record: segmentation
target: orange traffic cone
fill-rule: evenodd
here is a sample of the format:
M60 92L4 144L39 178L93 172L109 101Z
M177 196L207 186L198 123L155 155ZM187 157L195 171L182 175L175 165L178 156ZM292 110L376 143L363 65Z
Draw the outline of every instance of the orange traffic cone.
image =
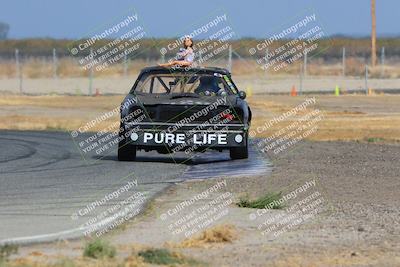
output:
M293 85L291 90L291 94L289 95L293 96L297 96L297 92L295 86Z

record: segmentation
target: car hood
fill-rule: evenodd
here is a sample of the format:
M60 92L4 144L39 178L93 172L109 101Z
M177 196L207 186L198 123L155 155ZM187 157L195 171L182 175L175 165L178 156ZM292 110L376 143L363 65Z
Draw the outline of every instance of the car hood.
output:
M175 98L170 95L130 95L126 98L136 98L139 105L198 105L202 105L207 106L216 103L223 106L229 106L236 105L237 95L217 96L211 96L189 97L175 97Z

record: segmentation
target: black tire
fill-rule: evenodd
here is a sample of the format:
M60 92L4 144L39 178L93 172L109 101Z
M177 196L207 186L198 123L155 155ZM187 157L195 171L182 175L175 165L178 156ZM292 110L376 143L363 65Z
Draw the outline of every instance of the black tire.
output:
M120 141L118 147L118 160L121 161L135 161L136 159L136 146L125 142L124 141Z
M248 158L248 141L246 137L246 145L242 147L240 147L230 148L230 155L231 159L244 159Z

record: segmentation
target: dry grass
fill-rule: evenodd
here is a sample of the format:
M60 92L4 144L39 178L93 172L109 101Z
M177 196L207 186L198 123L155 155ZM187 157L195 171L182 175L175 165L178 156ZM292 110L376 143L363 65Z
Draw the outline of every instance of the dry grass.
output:
M5 115L0 113L0 129L33 130L53 130L70 131L75 130L89 121L102 114L118 107L123 97L121 96L100 96L96 97L82 96L67 96L63 95L55 96L30 96L8 95L2 95L0 99L0 106L7 110L12 109L12 115L9 114ZM117 114L109 119L96 124L91 131L99 131L119 121L119 115ZM30 115L33 111L36 115Z
M400 141L400 109L397 108L400 100L400 96L342 96L338 97L326 96L316 96L317 102L316 106L308 107L306 111L301 112L285 121L275 124L266 131L257 132L257 137L267 137L292 123L297 120L302 116L316 109L322 111L324 115L323 119L317 124L318 128L316 132L305 139L312 140L324 141L335 140L366 140L369 138L379 138L385 140ZM272 119L290 110L303 101L306 97L274 96L258 96L249 100L254 113L252 124L252 129L256 129Z
M104 110L109 110L118 106L124 97L125 96L99 96L95 97L89 96L78 96L56 95L29 96L25 95L12 95L4 94L0 96L0 106L32 106L43 107L66 108L82 108Z
M400 96L377 95L367 96L348 95L339 97L329 96L317 96L317 105L309 108L305 112L300 112L294 117L274 125L266 131L257 133L257 137L268 137L312 110L317 108L324 112L324 118L318 124L318 130L306 138L310 140L366 140L372 138L400 141ZM36 96L2 95L0 99L0 129L37 130L56 130L73 131L98 116L119 106L123 96L100 96L96 97L82 96ZM305 97L275 96L257 96L248 99L253 111L252 129L256 129L273 118L289 110L304 101ZM94 126L91 131L99 131L105 129L110 125L118 123L119 117L116 115Z
M15 258L8 261L6 266L15 267L80 267L122 267L141 267L148 266L142 257L138 256L137 252L147 247L137 244L131 244L131 245L123 247L118 246L118 251L127 256L112 258L103 257L99 259L95 259L87 257L73 256L65 256L61 253L51 254L46 254L36 250L30 252L27 256ZM82 250L82 246L71 248L74 250Z
M399 266L400 262L400 257L394 255L380 254L379 251L368 250L361 253L351 252L353 251L343 252L335 252L337 253L329 252L321 253L310 255L293 253L286 257L280 257L280 259L272 262L269 266L278 267L309 267L326 266L326 267L335 266Z
M147 266L141 257L131 255L121 261L117 260L104 259L98 260L84 258L80 258L72 259L68 258L50 259L34 259L30 257L19 258L11 261L7 263L7 267L70 267L118 267L122 266L127 267L142 267Z
M176 246L182 248L203 247L207 247L213 244L226 243L230 243L237 239L237 231L234 225L225 224L223 225L218 225L214 227L206 229L198 235L184 240Z
M13 115L9 116L0 116L0 129L28 130L50 130L69 131L73 129L77 129L81 124L82 126L82 121L78 120L73 120L65 118L64 119L60 118L57 119L49 117L39 116L14 115Z
M328 267L333 266L398 266L400 263L400 257L392 253L382 253L383 251L369 249L356 252L350 250L346 251L327 251L323 253L314 253L311 255L308 253L300 253L300 251L286 251L287 255L279 257L275 260L269 262L267 266L278 267L311 267L324 266ZM73 259L67 258L61 256L50 258L46 256L40 256L34 257L30 256L18 258L7 263L11 267L86 267L115 267L119 266L130 267L144 267L149 265L144 262L143 258L138 256L134 253L121 260L108 260L106 259L98 260L83 258L77 258ZM187 259L180 254L173 253L177 258ZM184 264L178 266L193 266L193 264ZM274 247L269 249L277 250L278 248ZM264 246L264 251L268 246Z
M332 141L336 140L349 141L357 141L355 140L363 141L369 138L379 138L388 141L400 141L400 116L381 116L372 118L367 116L363 117L359 117L352 115L344 115L340 117L336 115L331 115L327 112L323 120L317 124L317 131L311 135L307 136L305 140L324 141ZM294 120L290 120L283 123L276 124L268 129L268 131L257 134L256 137L269 137L274 133L294 122ZM258 118L253 121L253 127L259 126L265 123L265 121L272 119L273 118Z
M22 73L25 78L38 78L53 77L54 73L53 62L44 58L29 58L21 63ZM87 77L89 74L89 70L84 70L79 64L75 58L66 57L58 60L56 72L58 77L62 78L69 77ZM0 78L13 78L17 75L16 65L14 60L0 61ZM124 73L124 64L114 64L104 70L95 72L95 77L107 77L114 76L121 77ZM136 60L127 63L127 75L136 75L143 68L150 65L156 65L157 62L148 62L144 60Z
M201 262L199 262L191 258L186 257L182 254L175 251L171 251L167 249L160 249L136 244L135 244L124 247L125 248L118 247L118 250L124 251L126 256L112 257L114 258L104 257L97 258L87 257L67 257L61 254L47 255L38 251L33 251L24 257L20 257L7 261L5 266L10 267L87 267L141 267L158 265L163 266L202 266Z
M26 78L46 78L53 77L53 61L43 58L30 58L21 63L23 76ZM342 75L342 67L341 62L327 62L322 59L316 59L310 58L307 67L307 72L309 75L322 76L330 76L328 75L338 76ZM57 68L57 74L59 78L82 77L87 77L90 72L81 67L75 58L66 57L58 59ZM233 60L233 75L253 75L256 73L260 75L265 73L256 62L255 59L246 59L244 60ZM382 66L378 66L374 68L369 67L369 75L373 78L400 78L400 65L396 64L384 65L384 71L382 74ZM351 76L359 76L363 77L365 72L365 59L350 57L346 61L346 75ZM129 62L127 66L127 75L135 75L144 67L155 65L160 62L137 59ZM95 72L95 77L121 77L124 73L124 64L114 64L99 72ZM12 78L16 77L16 66L14 60L5 60L0 62L0 78ZM299 64L303 60L302 59L286 67L274 72L273 67L267 71L269 75L280 75L285 74L298 75L300 67ZM224 59L207 62L203 65L226 67L228 62Z

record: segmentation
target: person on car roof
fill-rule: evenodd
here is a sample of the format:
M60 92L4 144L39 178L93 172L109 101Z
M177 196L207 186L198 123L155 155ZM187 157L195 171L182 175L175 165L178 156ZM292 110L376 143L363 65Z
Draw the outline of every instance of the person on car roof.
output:
M184 48L181 48L179 52L177 53L176 60L171 61L167 63L159 64L157 65L164 67L179 66L186 67L191 66L194 60L193 42L193 41L189 36L185 37L183 42Z

